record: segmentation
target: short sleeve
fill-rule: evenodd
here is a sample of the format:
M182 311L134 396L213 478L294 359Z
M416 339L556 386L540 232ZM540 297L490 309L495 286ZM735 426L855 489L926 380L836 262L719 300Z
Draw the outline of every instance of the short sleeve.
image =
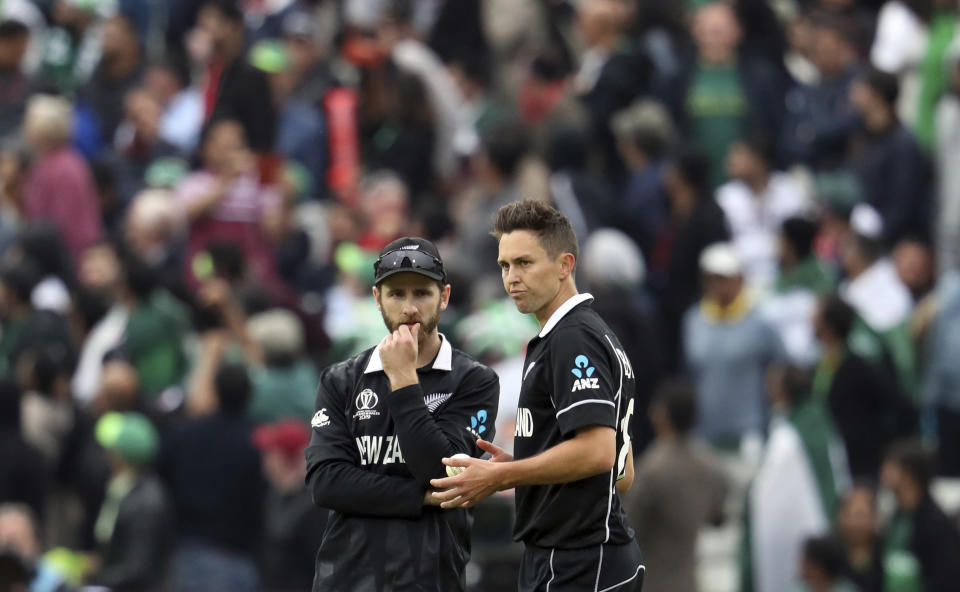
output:
M552 396L559 428L566 437L578 429L589 426L605 426L617 429L617 396L622 387L618 363L612 359L611 347L602 341L603 337L579 327L562 328L553 336L550 351L553 391Z

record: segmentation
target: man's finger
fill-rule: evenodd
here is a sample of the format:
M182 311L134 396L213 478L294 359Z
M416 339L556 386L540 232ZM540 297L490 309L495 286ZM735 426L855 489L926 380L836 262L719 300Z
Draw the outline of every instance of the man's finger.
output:
M411 329L411 336L416 344L417 341L418 343L418 336L421 325L419 322L415 324L414 324Z
M430 482L431 486L435 489L444 491L449 490L461 484L460 483L459 475L452 477L448 477L437 479L432 479Z
M438 500L446 502L447 501L453 500L460 496L460 490L456 488L448 490L435 492L432 496Z
M463 507L469 507L471 501L465 498L459 496L451 501L446 501L441 504L441 508L446 509L453 509Z
M442 463L447 466L454 467L467 467L471 466L475 462L478 460L471 457L461 457L457 458L449 457L442 458Z
M506 453L506 451L493 443L482 439L477 439L476 445L482 450L491 454L495 456Z

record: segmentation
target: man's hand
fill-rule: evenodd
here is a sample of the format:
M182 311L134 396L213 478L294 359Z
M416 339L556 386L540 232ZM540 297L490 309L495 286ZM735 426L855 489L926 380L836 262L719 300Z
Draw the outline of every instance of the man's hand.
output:
M417 371L419 322L411 328L406 325L402 325L395 331L384 338L380 343L379 351L384 371L391 383L391 390L395 390L418 383Z
M476 443L477 447L486 452L491 454L490 462L506 462L513 461L514 457L505 450L490 442L480 439L478 439Z
M453 477L431 480L431 486L441 491L434 494L436 498L442 501L441 508L448 509L473 506L503 488L500 472L501 465L495 462L473 458L442 458L443 465L466 468L462 473Z

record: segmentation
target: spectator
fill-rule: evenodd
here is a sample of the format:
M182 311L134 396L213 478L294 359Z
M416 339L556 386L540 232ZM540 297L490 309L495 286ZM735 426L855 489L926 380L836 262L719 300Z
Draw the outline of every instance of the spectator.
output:
M290 98L315 107L321 105L327 91L337 84L326 54L329 49L319 38L321 33L318 29L315 16L307 10L295 10L285 16L282 23L283 38L292 59L292 74L295 81Z
M168 487L178 519L179 536L173 559L171 587L180 590L259 590L260 575L255 562L264 528L262 517L265 486L260 469L260 456L251 441L251 426L245 418L251 387L245 368L235 365L224 365L216 372L215 383L216 413L173 425L164 436L159 465L160 473Z
M883 225L883 239L892 245L908 234L923 237L928 235L932 192L930 163L911 133L899 122L894 108L899 91L898 81L892 75L869 68L865 73L858 77L851 88L851 102L863 121L863 128L852 151L853 167L864 190L865 201L879 211Z
M759 137L735 142L731 147L726 160L727 174L731 180L717 189L716 198L724 213L731 230L732 242L743 265L747 284L753 288L763 290L769 289L773 283L776 271L776 236L782 223L789 217L802 214L806 204L806 198L799 184L788 174L776 170L773 144L764 138Z
M144 71L143 88L159 103L161 114L157 132L161 140L175 147L181 154L189 154L193 152L199 139L204 117L203 106L197 87L191 86L188 66L176 57L170 56L148 65Z
M137 370L144 394L152 401L166 388L180 385L186 374L186 358L183 347L183 341L189 322L184 306L163 289L159 288L153 270L134 255L125 257L119 300L126 308L129 314L120 351Z
M870 364L847 346L855 320L855 311L835 294L821 299L814 320L815 333L823 348L823 354L818 364L812 390L815 399L826 402L834 422L843 439L852 476L856 478L874 478L879 468L881 452L914 414L909 411L909 406L896 389L896 385L883 370Z
M616 0L590 0L580 4L577 22L585 47L581 56L580 68L573 78L574 90L589 114L593 140L603 158L604 170L610 176L621 176L623 164L618 157L616 143L610 124L615 113L629 106L632 102L648 92L653 72L652 65L645 52L628 42L625 33L630 21L627 5Z
M837 519L838 532L845 547L846 557L852 581L856 584L861 592L883 592L883 568L881 560L881 552L882 546L878 531L876 500L873 489L861 482L856 484L847 491L841 502Z
M266 73L270 82L274 105L277 112L277 135L274 146L277 153L302 165L310 175L310 184L323 183L326 177L327 143L326 123L322 111L316 105L293 98L292 93L296 82L293 58L285 44L277 41L262 41L252 48L250 54L250 64Z
M198 255L205 251L210 243L225 240L234 242L243 252L256 279L264 284L275 280L275 267L268 244L262 232L262 226L279 207L282 197L269 181L261 177L240 123L234 120L226 119L213 122L205 131L200 157L204 168L183 179L177 190L178 198L185 210L190 227L184 265L188 288L195 289L201 279L196 273L204 268L195 264Z
M140 414L111 412L101 417L96 426L96 439L106 451L111 465L112 475L95 527L95 534L99 547L100 565L87 581L117 591L162 589L174 534L170 504L162 485L149 469L157 453L159 439L156 430L146 417Z
M31 302L35 309L50 311L66 316L72 308L71 297L72 287L75 283L73 267L60 233L56 226L47 222L28 224L21 229L17 238L10 247L9 256L25 258L36 263L42 278L31 294Z
M726 240L729 235L723 213L712 197L709 183L709 166L706 160L696 152L686 152L679 154L666 172L666 184L670 205L670 222L661 229L651 256L652 283L658 294L662 313L667 369L676 372L683 354L681 338L683 318L688 308L696 303L700 297L701 284L698 266L702 252L710 244Z
M916 441L905 441L892 447L884 460L881 476L883 484L891 489L896 499L896 511L885 533L883 557L884 571L884 589L905 589L922 587L931 592L948 592L960 578L960 564L955 560L960 554L960 535L955 526L930 495L930 484L934 474L932 455Z
M35 515L42 516L51 475L47 468L47 464L40 451L25 439L21 433L21 390L16 383L8 379L1 379L0 384L0 461L0 502L19 502L27 505Z
M659 388L649 411L656 437L652 446L639 458L634 485L625 497L624 505L648 563L660 567L645 575L645 585L654 590L669 590L679 592L693 592L698 589L695 582L695 554L697 537L701 528L708 524L717 525L723 521L725 500L728 486L717 459L707 447L694 440L690 434L697 419L697 396L691 388L681 383L668 383Z
M5 90L0 99L0 139L5 138L17 132L25 112L27 101L32 89L30 81L22 66L30 38L30 31L26 24L16 20L3 20L0 24L0 84Z
M64 99L39 94L29 101L24 122L24 134L35 156L35 162L25 189L25 215L28 220L50 220L58 227L73 257L74 263L78 263L85 249L93 244L103 234L97 193L90 169L75 150L69 146L73 123L72 106Z
M238 4L232 0L205 0L197 16L197 26L211 41L212 53L206 67L206 83L202 91L205 117L204 121L209 122L227 118L235 120L241 125L252 149L261 155L272 150L275 136L276 114L270 96L269 86L265 75L248 63L244 56L244 16Z
M52 9L50 25L45 32L41 50L41 58L38 75L42 85L50 91L72 97L76 89L87 81L96 67L100 52L99 40L102 33L102 21L114 5L107 2L83 2L76 0L56 0L49 5Z
M70 342L66 324L58 314L47 311L37 311L32 304L31 297L42 276L37 265L25 258L15 263L6 264L0 271L0 325L3 329L0 339L0 375L13 376L22 355L27 352L48 345L68 349Z
M669 202L666 189L665 174L668 164L668 151L675 138L673 126L668 113L658 102L640 102L614 115L612 122L620 157L626 166L628 179L615 213L614 225L635 239L647 259L654 246L657 234L666 223L669 216Z
M819 297L833 290L836 282L833 274L813 251L814 241L818 230L816 223L801 217L793 217L784 221L780 227L778 239L778 255L779 269L773 292L761 305L764 315L777 327L788 355L794 363L805 365L813 363L818 354L811 320Z
M41 556L42 550L39 539L38 525L35 515L28 507L18 504L0 504L0 553L5 552L18 558L24 568L26 590L30 592L67 592L69 588L53 566Z
M783 358L782 345L773 327L766 322L745 290L742 266L730 243L715 243L704 250L700 258L700 269L704 277L704 293L699 305L690 309L684 319L684 354L685 367L696 387L699 413L696 432L715 445L727 449L739 450L752 440L759 440L767 422L767 408L764 384L764 378L770 363Z
M805 592L857 592L857 588L845 577L846 565L842 549L836 541L828 537L814 537L807 540L803 546L803 556L801 566L801 578L804 584L801 590Z
M176 208L176 198L170 191L159 189L148 189L136 195L127 209L123 235L125 243L132 253L153 271L158 285L179 298L184 299L185 291L182 280L184 221Z
M137 193L144 189L147 183L146 174L150 165L159 159L176 157L180 154L177 148L163 139L160 134L162 107L158 100L146 90L139 88L130 91L122 98L111 104L111 110L116 111L116 104L123 104L123 118L117 122L116 132L112 139L110 152L103 159L111 167L115 181L118 200L122 208L126 208Z
M911 238L904 238L893 248L892 260L900 280L909 291L912 301L919 304L926 297L933 287L934 281L934 263L932 250L926 242Z
M292 419L260 426L253 434L253 441L262 454L263 472L270 486L266 496L265 519L266 529L263 550L263 589L280 592L306 589L313 580L315 551L321 544L327 521L327 511L317 508L304 484L306 475L306 464L303 452L309 442L309 431L304 421Z
M816 170L832 169L845 163L849 139L857 127L858 120L850 100L850 87L858 71L855 47L850 35L839 21L829 18L814 19L812 60L819 73L819 80L809 86L797 85L788 92L786 103L787 112L781 147L782 157L788 163L801 163L812 167Z
M117 13L104 22L102 31L100 60L90 80L80 89L78 102L89 108L98 132L99 140L98 145L109 145L113 143L114 135L124 113L116 107L123 104L127 94L139 84L143 74L143 57L135 23L122 13Z
M247 332L262 353L263 364L251 369L252 397L248 413L249 417L258 424L293 418L306 422L312 414L318 377L315 367L304 357L304 337L301 322L293 313L278 308L252 316L247 323Z
M738 54L737 47L741 37L740 25L732 7L725 3L708 3L696 11L691 29L698 53L686 59L677 75L661 84L660 99L674 111L674 118L689 135L689 140L707 156L710 167L710 187L715 188L726 180L724 165L729 148L737 141L755 132L779 132L784 91L779 74L773 66L762 59L745 53Z
M866 205L855 207L851 217L852 234L848 236L842 248L842 263L848 279L840 285L840 294L856 311L860 320L854 328L852 345L857 352L876 364L887 364L905 393L913 393L917 383L915 354L907 323L914 304L910 294L889 258L885 257L878 230L882 225L876 212ZM886 294L884 299L872 298L877 293Z
M748 555L742 575L745 588L771 592L793 589L799 581L804 539L829 532L840 492L847 482L848 472L842 454L837 454L839 442L821 402L810 397L812 373L793 367L776 368L770 375L770 398L775 411L764 455L748 492L744 550ZM783 521L784 514L791 517L789 521Z

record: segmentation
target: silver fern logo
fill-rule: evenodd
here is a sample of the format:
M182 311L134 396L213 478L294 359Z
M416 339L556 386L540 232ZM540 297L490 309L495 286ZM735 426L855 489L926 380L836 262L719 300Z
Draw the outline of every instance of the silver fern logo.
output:
M431 413L435 412L437 408L449 399L452 395L452 393L433 393L424 396L424 401L428 409Z

